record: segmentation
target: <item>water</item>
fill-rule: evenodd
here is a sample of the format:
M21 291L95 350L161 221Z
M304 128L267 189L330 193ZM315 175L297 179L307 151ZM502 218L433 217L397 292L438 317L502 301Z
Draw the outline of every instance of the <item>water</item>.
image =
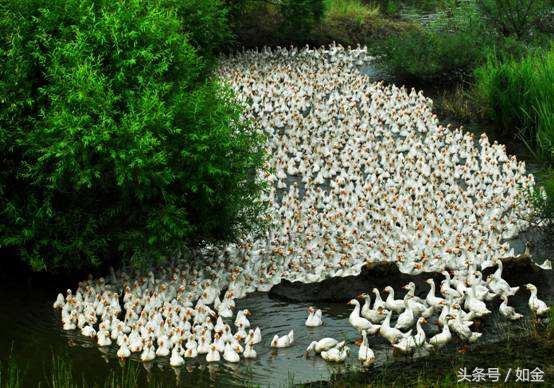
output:
M360 335L348 324L348 316L352 307L343 303L320 303L315 306L323 310L324 326L310 329L304 325L308 303L290 303L271 298L265 293L254 293L237 302L237 309L249 308L252 312L251 323L253 327L261 326L263 341L255 347L259 357L255 360L243 360L238 364L221 363L208 365L203 358L187 359L184 367L177 369L170 367L168 358L158 358L152 363L141 368L141 378L154 380L164 385L174 385L178 382L184 385L237 385L286 386L295 383L325 380L333 373L351 366L357 366L357 346L353 343ZM67 357L78 376L83 375L87 384L102 384L112 370L118 370L120 363L116 356L116 348L100 349L92 342L75 331L69 332L61 330L58 312L53 310L51 305L57 293L68 287L76 287L72 282L49 278L21 280L5 279L0 283L0 329L3 334L0 338L0 359L4 360L11 354L23 369L26 385L35 385L38 380L44 381L49 374L47 365L53 354ZM332 337L338 340L346 340L352 351L344 366L331 364L317 357L304 358L304 351L311 341L318 340L324 337ZM496 313L477 330L485 332L479 343L495 341L509 333L524 333L528 328L528 322L508 323L498 315L498 301L490 307ZM551 304L554 300L552 271L546 272L541 271L536 274L508 274L508 280L514 284L522 285L533 280L539 287L539 296ZM370 344L376 355L376 366L397 357L392 354L391 347L383 337L369 337ZM270 348L269 344L274 334L282 335L294 328L295 342L292 347L277 350ZM509 300L519 311L528 315L527 303L528 293L525 289ZM432 321L425 328L429 336L439 331ZM129 362L140 364L139 355L135 354ZM418 293L424 296L428 289L418 289ZM395 290L400 291L400 284L393 284ZM396 299L404 295L398 291ZM368 283L368 290L373 286Z

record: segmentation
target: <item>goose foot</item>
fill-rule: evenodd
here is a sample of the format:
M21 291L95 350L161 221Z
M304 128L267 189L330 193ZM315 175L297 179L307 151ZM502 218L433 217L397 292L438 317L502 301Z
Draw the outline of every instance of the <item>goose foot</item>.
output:
M467 344L466 343L463 347L457 350L458 352L459 353L464 354L468 352L469 350L469 348Z

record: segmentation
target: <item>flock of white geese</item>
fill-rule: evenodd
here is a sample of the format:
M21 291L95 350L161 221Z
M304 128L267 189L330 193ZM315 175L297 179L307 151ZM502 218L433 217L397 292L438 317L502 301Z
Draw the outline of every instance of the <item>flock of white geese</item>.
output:
M246 108L245 117L267 135L268 169L259 176L271 183L263 198L270 203L270 227L265 236L247 236L240 242L223 247L206 247L196 256L139 277L123 271L112 273L109 279L89 279L80 283L75 293L59 294L53 307L60 309L63 330L77 330L102 346L117 346L117 356L123 359L137 353L144 362L166 356L174 368L184 364L186 358L204 357L207 362L237 362L242 358L257 358L255 346L287 347L294 345L294 330L264 342L261 329L250 325L248 309L235 312L235 300L255 291L266 292L282 280L316 282L331 277L357 275L367 263L394 262L404 274L442 273L445 277L438 286L430 277L427 298L416 297L414 282L405 285L406 297L395 300L393 287L385 287L386 299L374 288L373 304L369 292L349 302L354 307L348 322L362 335L357 357L366 365L376 358L367 341L368 334L384 336L398 352L411 353L420 348L437 349L451 341L454 334L468 344L482 335L471 328L474 321L491 313L486 302L501 298L500 313L511 321L523 317L509 305L509 297L520 291L503 280L500 258L514 255L507 241L529 226L530 207L523 193L534 186L533 176L526 174L524 164L507 155L504 146L454 128L441 126L432 111L432 101L417 92L373 82L358 69L371 60L365 48L347 49L335 45L320 49L267 49L239 53L222 59L220 77L230 84ZM325 337L310 344L305 354L317 353L326 361L343 362L351 350L345 342ZM536 286L528 283L530 309L535 316L544 316L550 308L538 298ZM310 306L306 326L316 327L323 324L323 312ZM443 329L429 339L423 327L432 317ZM482 270L496 266L496 271L484 280ZM550 269L549 260L541 268Z

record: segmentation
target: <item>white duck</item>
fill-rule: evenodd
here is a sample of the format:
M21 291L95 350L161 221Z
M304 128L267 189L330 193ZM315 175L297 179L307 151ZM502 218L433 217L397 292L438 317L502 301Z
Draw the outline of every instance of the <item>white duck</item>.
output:
M514 307L508 305L508 295L504 294L500 298L504 301L500 304L499 309L500 313L507 318L511 320L517 320L522 318L524 316L521 314L516 312Z
M545 314L549 311L549 308L544 301L540 300L537 296L538 289L535 285L528 283L526 287L531 293L528 303L529 307L534 314L538 316L541 316Z
M373 351L369 346L367 342L367 334L365 330L363 330L362 333L362 337L363 339L358 352L358 359L366 366L370 365L371 364L375 361L375 356Z
M172 349L170 360L170 364L172 367L176 367L180 366L184 364L184 359L181 355L182 348L179 344Z
M441 301L444 302L444 299L436 296L435 293L435 285L434 280L431 278L426 280L426 284L427 282L430 286L430 289L426 298L426 301L429 306L432 306L436 308L439 306Z
M402 299L396 300L394 298L394 290L391 286L387 286L384 290L384 291L389 293L385 301L385 303L386 309L399 313L403 311L405 307L404 299L403 301Z
M328 337L324 338L323 338L318 341L312 341L306 350L305 355L309 355L312 351L317 354L322 352L323 351L328 350L334 347L340 342L336 340L336 339Z
M401 338L406 337L411 335L412 331L410 329L408 333L403 333L399 330L395 328L390 327L390 322L392 314L392 311L389 311L386 318L379 329L379 333L385 338L392 344L398 342Z
M337 346L338 347L334 347L329 350L321 352L321 356L324 360L332 362L338 362L336 363L344 362L344 361L347 357L350 351L349 347L344 347L340 348Z
M220 361L220 354L217 349L216 346L217 345L211 344L208 352L206 355L206 361L209 362L216 362Z
M394 348L397 349L403 353L411 353L418 348L424 345L426 340L426 335L424 330L422 329L421 324L427 322L424 317L420 317L416 323L416 335L401 338L396 344L392 344Z
M413 326L414 322L415 322L415 318L414 314L412 310L408 299L404 301L405 305L405 310L398 316L397 321L395 328L400 330L404 330L408 329Z
M442 347L451 341L452 337L449 326L448 324L444 324L441 333L438 334L430 338L429 341L428 345L425 346L429 348L437 349Z
M225 344L225 349L223 355L224 360L228 362L235 363L239 362L240 358L240 357L236 349L234 349L230 343Z
M117 357L121 359L124 359L130 357L131 353L127 345L127 341L125 340L124 340L121 345L117 352Z
M323 325L322 316L322 311L319 309L315 309L311 306L307 308L309 313L308 317L305 322L305 325L309 327L317 327Z
M288 347L292 345L294 341L294 332L292 329L289 333L281 337L277 335L274 336L271 342L271 347L277 348L281 348Z
M491 311L487 308L485 303L477 298L475 292L476 286L474 283L469 290L469 292L466 296L465 300L464 307L471 312L475 313L477 317L480 317L491 313Z
M384 304L370 309L371 297L367 294L364 293L359 295L364 298L365 302L361 309L361 316L367 319L371 322L377 324L382 322L386 317L388 311L384 309Z
M367 332L371 334L375 334L379 329L381 325L374 325L368 320L360 316L360 304L356 299L352 299L347 303L355 306L354 309L349 316L349 323L360 332L363 330L367 330Z
M257 353L253 347L252 343L248 342L247 344L246 342L245 348L243 354L244 358L251 359L253 359L257 358Z

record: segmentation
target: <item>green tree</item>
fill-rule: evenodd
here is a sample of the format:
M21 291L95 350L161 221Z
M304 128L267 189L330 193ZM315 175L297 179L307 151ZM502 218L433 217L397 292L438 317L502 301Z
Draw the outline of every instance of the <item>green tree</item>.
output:
M211 65L190 42L201 44L209 50L213 38L201 22L195 26L183 25L182 12L172 1L138 0L8 0L0 11L0 247L16 247L24 260L37 270L52 270L94 266L109 260L130 260L148 263L161 261L183 246L232 239L255 226L261 206L257 198L263 184L254 178L264 159L261 135L241 120L241 109L234 102L232 94L211 75Z

